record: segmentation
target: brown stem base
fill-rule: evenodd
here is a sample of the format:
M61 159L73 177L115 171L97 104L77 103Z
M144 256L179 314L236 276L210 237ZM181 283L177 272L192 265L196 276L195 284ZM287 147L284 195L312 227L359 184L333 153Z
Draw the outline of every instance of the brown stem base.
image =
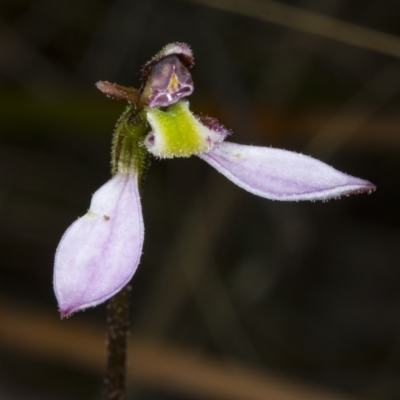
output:
M127 353L127 344L129 332L129 299L130 285L127 285L109 300L107 310L107 364L105 376L105 391L104 396L105 400L126 400L126 375Z

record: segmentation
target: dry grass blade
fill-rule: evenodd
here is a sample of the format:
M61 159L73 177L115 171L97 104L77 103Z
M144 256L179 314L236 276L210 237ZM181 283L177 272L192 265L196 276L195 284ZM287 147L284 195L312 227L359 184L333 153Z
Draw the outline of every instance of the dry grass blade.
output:
M335 19L327 16L278 3L274 1L266 0L187 0L207 6L259 19L302 31L314 34L345 43L377 52L397 57L400 57L400 38L373 30Z
M350 400L355 398L329 393L318 389L306 387L259 371L234 364L220 362L182 350L159 344L135 336L130 339L129 363L130 367L128 378L138 380L151 386L202 398L242 400ZM73 320L61 321L45 312L25 306L15 305L8 299L2 298L0 304L1 323L0 328L0 345L11 351L23 352L56 362L67 363L101 372L105 360L103 331L87 325L77 323Z

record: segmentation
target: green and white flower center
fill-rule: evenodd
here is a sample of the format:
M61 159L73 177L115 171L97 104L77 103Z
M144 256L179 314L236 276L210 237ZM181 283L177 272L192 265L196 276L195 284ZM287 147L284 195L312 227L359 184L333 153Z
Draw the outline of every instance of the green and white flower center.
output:
M202 123L192 113L189 109L189 104L187 100L182 100L164 109L147 107L146 112L147 118L152 130L147 136L144 143L150 153L161 158L185 157L210 151L215 145L223 140L228 132L221 129L217 130L211 129Z

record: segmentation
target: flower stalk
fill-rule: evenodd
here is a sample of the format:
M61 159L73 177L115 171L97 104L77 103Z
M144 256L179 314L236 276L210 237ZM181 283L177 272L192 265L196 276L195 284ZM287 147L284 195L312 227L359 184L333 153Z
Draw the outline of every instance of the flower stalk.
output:
M131 286L128 284L108 300L107 309L107 361L104 381L105 387L104 394L105 400L126 400L126 388L127 354L130 325L129 316L130 305L129 300L129 295ZM127 174L133 172L137 174L140 183L143 178L143 172L146 168L147 152L142 145L143 140L149 129L147 122L143 117L143 111L138 110L135 104L129 104L121 116L114 131L112 146L111 171L113 176L118 173Z
M105 375L105 389L104 394L105 400L125 400L126 396L126 387L127 353L130 323L129 318L129 300L130 286L128 283L121 291L116 294L108 301L107 310L107 361Z

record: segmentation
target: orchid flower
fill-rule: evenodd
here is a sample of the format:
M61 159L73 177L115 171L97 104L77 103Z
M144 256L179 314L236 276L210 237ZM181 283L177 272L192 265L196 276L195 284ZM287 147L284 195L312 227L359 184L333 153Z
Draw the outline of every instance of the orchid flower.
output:
M189 108L189 103L185 98L193 92L193 82L188 69L194 63L190 47L182 43L174 43L167 46L144 66L143 73L143 84L140 91L105 82L99 82L97 87L112 98L128 100L129 104L119 121L115 133L113 147L113 177L94 193L88 212L69 227L60 242L55 255L54 287L61 316L65 317L76 311L100 304L122 289L131 279L140 261L144 237L144 230L139 189L139 182L149 154L159 159L164 158L198 156L237 185L251 193L268 199L287 201L312 200L325 200L355 193L370 192L376 187L369 182L338 171L324 163L308 156L274 148L242 145L224 141L230 132L214 118L194 115Z

